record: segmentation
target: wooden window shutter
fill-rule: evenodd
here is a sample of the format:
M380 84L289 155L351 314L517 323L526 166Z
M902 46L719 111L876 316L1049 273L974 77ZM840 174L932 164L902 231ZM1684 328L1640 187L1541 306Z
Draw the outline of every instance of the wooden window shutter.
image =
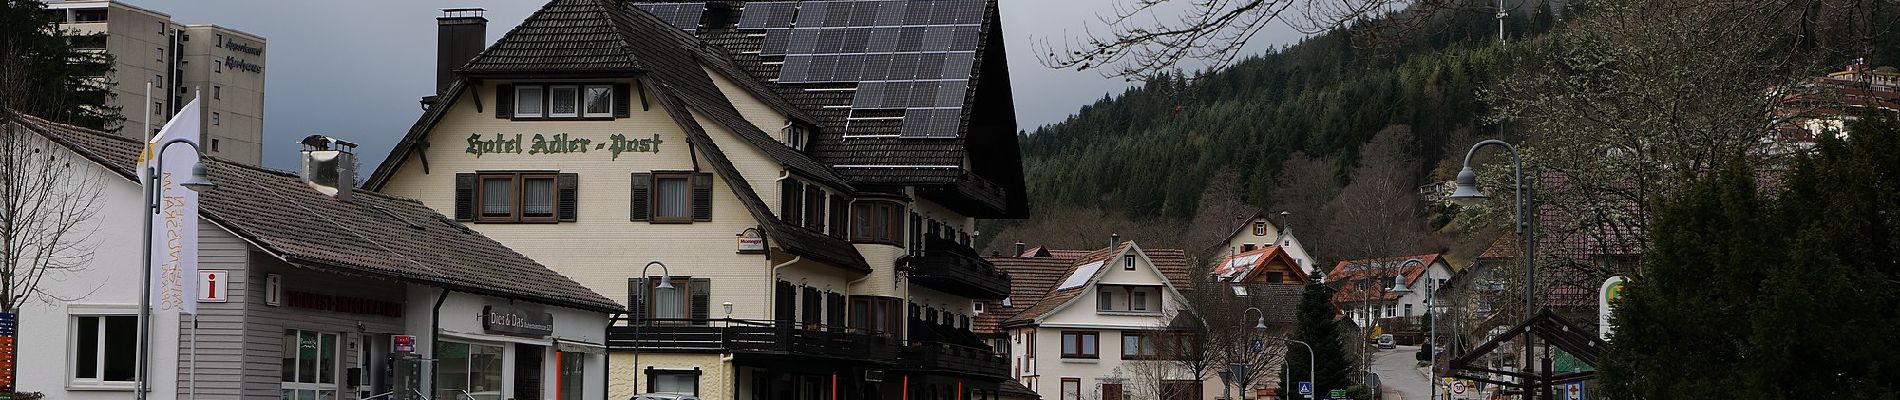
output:
M650 208L652 173L633 173L631 176L630 221L649 221Z
M695 173L692 179L692 220L697 221L712 221L712 173Z
M512 118L513 110L515 105L513 97L514 93L514 85L510 84L501 84L496 85L495 106L495 117L499 119L505 119Z
M576 173L562 173L557 175L557 212L558 220L566 222L577 221L577 195L578 177Z
M645 323L648 308L645 303L646 298L651 286L646 277L629 279L628 295L629 297L629 310L630 322L637 325Z
M800 201L802 197L802 183L793 179L787 179L781 182L781 220L795 224L799 223L801 214Z
M790 326L795 317L796 288L791 283L784 281L778 281L775 293L775 316L779 326L784 327Z
M840 293L832 292L827 294L827 322L833 331L841 331L846 325L846 299L844 295Z
M823 189L817 185L812 185L807 188L806 205L805 226L813 229L821 233L824 232L825 227L826 195Z
M809 328L818 328L822 323L822 300L820 291L817 288L808 286L803 288L802 299L803 304L802 321L803 325Z
M692 321L691 324L697 326L707 326L710 312L710 278L694 278L689 280L688 287L690 299L689 310L689 317Z
M477 175L473 173L457 173L455 177L455 185L454 216L457 221L472 221L476 210L475 197Z
M617 118L625 118L630 117L630 110L631 88L629 84L622 83L613 85L613 116Z
M834 237L841 238L846 237L846 232L849 225L850 212L848 203L843 196L834 194L830 196L829 202L830 210L830 235Z

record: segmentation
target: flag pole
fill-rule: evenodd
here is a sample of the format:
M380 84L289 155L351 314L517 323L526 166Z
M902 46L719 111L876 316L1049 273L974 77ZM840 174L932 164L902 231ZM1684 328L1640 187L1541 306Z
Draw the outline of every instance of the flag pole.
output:
M150 143L152 133L149 127L150 123L151 93L152 82L147 81L146 95L143 133L147 139L143 144L144 148L137 169L142 172L139 176L143 195L140 202L143 225L143 242L140 267L141 277L139 305L138 351L136 368L135 399L142 400L147 399L150 323L151 265L153 213L152 202L154 195L152 181L156 173L149 168L148 158L156 157Z

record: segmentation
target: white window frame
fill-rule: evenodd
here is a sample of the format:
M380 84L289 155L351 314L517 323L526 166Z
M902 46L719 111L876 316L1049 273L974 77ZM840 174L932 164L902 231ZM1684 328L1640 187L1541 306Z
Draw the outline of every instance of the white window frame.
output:
M784 129L785 141L787 145L795 150L804 151L808 142L809 133L806 128L800 125L794 123L787 125Z
M611 85L586 85L581 88L579 95L580 99L578 105L581 116L585 118L613 118L616 105L614 102L616 95L613 91L614 87ZM593 98L587 94L594 89L602 89L606 90L607 95L605 100L606 104L606 111L599 113L593 113L588 111L588 103Z
M1143 290L1137 289L1135 290L1131 290L1129 294L1130 311L1148 311L1147 292Z
M71 305L68 312L67 351L66 369L63 377L67 384L67 389L92 390L135 390L136 381L102 381L104 366L104 328L103 319L98 327L102 334L98 337L101 360L95 365L99 370L93 379L75 379L78 351L76 339L79 318L86 317L137 317L137 306L99 306Z
M579 116L583 106L582 101L581 86L577 85L547 85L544 94L544 102L545 116L548 118L575 118ZM566 89L573 90L574 112L570 113L556 113L553 109L555 97L554 92L558 89Z
M284 329L300 333L307 332L317 334L319 346L322 338L326 335L335 337L332 358L332 374L330 383L318 383L284 382L279 377L280 385L279 390L301 390L328 391L333 393L333 397L342 394L341 388L343 360L346 355L341 348L345 346L345 337L339 333L314 330L291 328ZM320 375L317 380L323 380ZM317 373L321 373L321 367Z
M547 118L549 109L548 95L548 91L545 86L539 85L518 85L514 88L515 92L513 98L515 104L510 105L514 110L513 116L516 118ZM539 111L529 114L524 114L519 106L522 104L522 93L526 91L535 91L539 93L540 100Z

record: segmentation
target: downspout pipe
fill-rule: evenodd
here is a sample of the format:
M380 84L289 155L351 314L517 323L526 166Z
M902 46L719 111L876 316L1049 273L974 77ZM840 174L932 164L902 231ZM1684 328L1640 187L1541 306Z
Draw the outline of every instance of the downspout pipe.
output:
M439 355L434 354L434 349L439 346L440 328L440 315L442 307L445 303L450 291L447 287L441 289L437 299L432 308L429 355L431 359L435 358ZM431 386L429 389L430 393L436 393L439 389L439 384L438 380L430 379Z

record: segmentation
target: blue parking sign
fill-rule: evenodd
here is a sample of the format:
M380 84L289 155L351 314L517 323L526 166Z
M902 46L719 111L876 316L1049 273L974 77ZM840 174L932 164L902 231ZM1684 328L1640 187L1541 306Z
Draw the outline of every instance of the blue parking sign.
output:
M1311 395L1313 391L1312 382L1308 381L1302 381L1298 383L1298 393L1303 396Z

